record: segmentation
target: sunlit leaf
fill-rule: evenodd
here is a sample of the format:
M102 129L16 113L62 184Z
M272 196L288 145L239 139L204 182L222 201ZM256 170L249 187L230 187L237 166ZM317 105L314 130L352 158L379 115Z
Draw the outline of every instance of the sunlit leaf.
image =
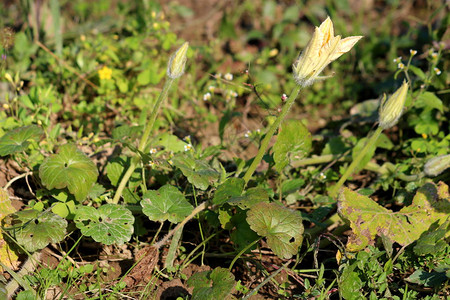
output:
M141 202L143 209L143 213L148 216L151 221L163 221L168 220L173 223L177 223L181 221L192 212L193 206L188 202L184 196L176 187L169 185L165 185L156 191L150 190L145 193Z
M8 132L0 138L0 156L4 156L18 152L26 150L30 144L30 140L38 141L43 134L43 130L39 127L35 125L30 125L32 126L28 126L17 128Z
M0 229L0 262L10 268L13 267L14 263L18 261L18 257L14 251L13 252L8 243L4 240L3 235ZM0 224L2 224L2 220L8 215L13 213L16 211L12 205L8 195L8 192L2 188L0 188ZM2 269L0 265L0 272Z
M448 192L448 186L441 182L439 185L428 183L418 190L413 200L411 205L403 208L399 212L394 212L379 205L368 197L361 195L347 188L345 188L339 197L338 202L338 211L343 218L349 220L353 233L347 244L347 248L351 251L358 251L364 249L368 244L373 244L376 235L383 234L401 245L407 245L415 241L436 222L440 224L446 221L450 210L450 200Z
M17 212L11 216L12 221L10 222L13 226L14 229L12 229L13 235L19 244L24 247L27 251L32 252L45 248L50 243L57 243L64 239L67 225L67 221L59 216L49 211L42 212L32 209Z
M205 190L211 185L219 179L220 173L207 164L204 160L198 160L194 159L190 153L181 153L172 158L173 164L181 170L183 174L188 180L192 184L198 189Z
M277 203L261 203L252 207L247 214L247 221L249 224L251 229L258 233L259 235L267 238L267 243L274 253L281 258L290 258L297 253L299 247L302 244L304 228L302 222L302 218L299 212L288 209Z
M298 120L288 120L283 122L280 128L280 132L277 137L277 141L273 147L274 154L275 168L280 173L292 160L298 160L305 157L309 152L311 150L312 142L311 134L302 122Z
M42 181L48 190L55 188L59 189L68 188L69 192L73 194L78 202L85 199L97 179L98 173L96 166L88 157L78 150L75 145L70 144L66 144L61 147L59 153L51 156L44 160L39 169L39 174Z
M112 243L122 244L130 240L133 230L134 218L130 210L122 206L113 204L105 204L96 209L90 206L81 206L77 208L74 220L76 225L81 231L83 235L91 237L96 241L107 245L114 244Z

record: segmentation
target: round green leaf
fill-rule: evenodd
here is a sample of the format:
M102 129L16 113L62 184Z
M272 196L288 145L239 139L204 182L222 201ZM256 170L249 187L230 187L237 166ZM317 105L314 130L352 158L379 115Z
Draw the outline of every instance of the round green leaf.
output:
M235 284L234 275L226 269L219 267L211 271L208 271L197 273L190 277L187 282L188 286L194 287L191 300L211 300L224 299L229 295Z
M44 212L40 212L31 208L30 210L26 210L15 213L12 217L15 220L11 223L15 224L16 229L14 233L17 242L24 247L27 251L32 252L45 248L50 243L56 243L64 239L67 225L67 221L54 213L48 211Z
M193 206L186 200L184 196L176 187L169 185L165 185L157 191L149 190L144 195L144 200L140 202L143 209L143 213L148 216L151 221L163 221L168 220L173 223L177 223L181 221L192 212Z
M30 144L30 140L38 141L43 134L43 130L39 127L35 125L21 127L10 131L0 138L0 156L4 156L18 152L26 150Z
M85 199L93 185L97 181L98 172L96 166L88 157L78 150L75 145L69 144L61 146L59 153L48 157L42 164L39 169L39 174L43 184L49 189L58 188L56 189L68 188L69 192L74 195L77 201L81 201Z
M96 209L93 207L82 206L77 209L74 220L76 225L81 231L83 235L92 237L96 241L108 245L115 243L120 244L129 241L133 232L133 228L134 218L130 210L119 205L111 204L106 204Z
M302 222L302 218L300 213L286 208L276 203L261 203L251 207L247 214L247 221L252 229L260 235L266 237L268 245L276 255L282 258L291 258L297 251L302 242L304 229Z
M188 180L192 184L197 188L202 190L206 190L209 186L218 180L220 176L220 173L207 164L205 161L199 160L195 160L190 153L181 153L172 158L173 164L181 170L183 174Z

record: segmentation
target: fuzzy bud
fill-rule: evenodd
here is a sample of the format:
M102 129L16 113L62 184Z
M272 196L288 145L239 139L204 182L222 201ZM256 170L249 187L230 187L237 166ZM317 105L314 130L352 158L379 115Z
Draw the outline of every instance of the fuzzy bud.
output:
M379 125L384 129L390 128L396 124L402 113L404 106L408 90L408 84L405 80L401 87L388 99L384 98L379 110Z
M185 42L172 56L169 61L168 65L167 74L170 78L175 79L181 76L184 72L185 65L187 60L186 55L188 49L189 43Z
M424 172L427 176L432 177L438 176L439 175L448 168L450 167L450 154L446 154L448 155L443 155L429 159L426 163L424 167Z

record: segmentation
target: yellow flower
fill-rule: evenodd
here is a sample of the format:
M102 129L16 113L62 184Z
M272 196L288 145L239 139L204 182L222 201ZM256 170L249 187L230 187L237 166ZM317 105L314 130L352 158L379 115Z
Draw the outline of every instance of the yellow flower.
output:
M407 94L408 88L408 84L405 80L402 85L388 100L384 100L380 106L379 113L379 125L384 129L392 128L391 127L396 124L402 113Z
M112 70L109 68L105 66L103 66L102 69L98 70L99 78L102 80L107 80L112 78Z
M320 26L315 28L315 31L311 39L306 47L302 52L298 59L293 65L294 75L297 83L305 87L310 85L317 80L326 78L328 77L318 77L318 76L328 64L340 57L343 54L351 50L351 49L363 36L352 36L342 39L340 35L334 36L333 24L329 16Z

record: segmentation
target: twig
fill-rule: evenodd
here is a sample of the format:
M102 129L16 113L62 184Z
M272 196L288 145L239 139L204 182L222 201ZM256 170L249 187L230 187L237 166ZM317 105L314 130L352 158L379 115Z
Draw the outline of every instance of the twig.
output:
M13 183L18 180L24 177L28 177L26 176L30 175L34 173L30 171L31 172L27 172L23 174L17 176L10 180L4 187L5 190L7 190L12 184ZM28 180L27 183L28 185Z

